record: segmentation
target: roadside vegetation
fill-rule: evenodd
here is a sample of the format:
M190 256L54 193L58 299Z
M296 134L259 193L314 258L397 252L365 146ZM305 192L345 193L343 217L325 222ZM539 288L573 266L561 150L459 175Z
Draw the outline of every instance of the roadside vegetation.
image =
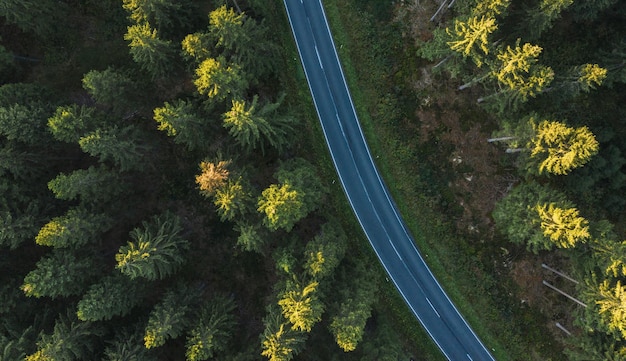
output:
M378 163L433 270L484 341L492 348L497 359L623 360L622 290L623 170L622 113L618 105L623 93L624 71L623 30L624 4L612 1L590 4L567 1L542 1L530 4L513 1L486 1L458 2L400 1L389 7L374 1L326 3L343 58L360 115ZM571 275L578 285L542 267L543 263ZM544 285L543 280L578 299L586 308Z

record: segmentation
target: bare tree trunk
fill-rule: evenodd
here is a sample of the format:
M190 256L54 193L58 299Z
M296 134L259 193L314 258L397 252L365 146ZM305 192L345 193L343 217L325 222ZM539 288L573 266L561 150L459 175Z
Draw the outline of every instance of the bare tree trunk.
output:
M241 14L242 12L242 11L238 4L236 0L232 0L234 5L235 5L236 8L238 13Z
M556 291L564 296L565 296L571 300L584 307L587 307L587 305L581 301L568 294L554 286L544 280L542 283L548 287Z
M433 69L437 68L442 65L446 62L451 58L451 55L449 55L434 66L433 65Z
M433 16L430 19L431 22L434 21L434 20L444 7L446 4L448 0L443 0L440 6Z
M505 137L491 138L487 139L487 142L491 143L494 142L510 140L517 138L513 136L507 136Z
M523 151L525 149L521 148L507 148L505 152L509 154L514 153L518 153Z

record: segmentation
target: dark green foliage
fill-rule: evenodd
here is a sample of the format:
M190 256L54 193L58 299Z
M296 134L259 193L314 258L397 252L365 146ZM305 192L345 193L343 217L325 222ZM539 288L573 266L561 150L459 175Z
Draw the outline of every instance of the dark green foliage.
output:
M210 120L203 117L190 101L181 100L177 100L171 103L165 102L163 107L154 108L154 119L158 124L158 130L165 131L168 136L173 137L176 143L186 145L189 150L200 149L205 149L210 142Z
M180 336L189 326L192 320L193 314L193 310L199 300L201 292L198 288L193 288L182 286L174 290L168 291L163 298L153 309L150 314L143 338L145 347L148 349L163 346L168 339L174 339Z
M95 203L109 200L123 192L124 188L123 182L119 174L114 171L103 166L97 167L92 166L87 169L80 169L68 174L62 173L48 183L48 187L54 194L56 198L64 200L73 200L79 198L84 203Z
M525 245L531 251L536 253L541 250L550 249L554 246L545 236L540 226L541 221L535 208L539 204L560 203L569 203L564 195L554 190L533 182L528 182L515 187L508 195L497 204L493 212L493 216L497 228L512 242L521 245Z
M339 224L331 221L323 225L318 235L312 240L307 243L304 256L306 261L305 268L306 272L312 277L320 279L330 276L334 273L335 268L339 265L345 254L347 246L346 236Z
M147 221L142 223L142 227L133 229L130 233L132 241L120 248L115 258L117 262L116 268L121 272L132 279L139 277L151 280L162 279L174 273L185 261L184 252L189 246L188 241L182 238L180 234L182 230L179 217L169 212L156 216Z
M365 331L365 325L371 314L373 305L375 301L378 288L378 275L365 267L361 262L352 269L348 269L347 273L343 274L344 278L343 282L347 282L346 287L339 292L340 297L337 299L337 303L331 312L332 316L329 328L334 337L338 346L346 352L353 351L361 340Z
M235 329L236 323L233 314L235 307L233 300L222 296L217 296L204 304L198 313L198 315L193 327L188 334L186 344L186 361L197 361L206 360L213 357L216 353L227 350L226 347L227 343Z
M26 275L24 282L21 288L28 297L40 297L44 296L54 298L81 294L86 288L89 282L98 271L98 263L92 257L79 257L70 250L55 250L50 254L43 257L38 261L35 269Z
M276 103L268 102L265 104L259 104L259 98L255 95L249 104L241 100L233 100L231 110L224 114L224 121L223 126L229 130L229 134L236 140L243 149L249 152L260 147L262 152L267 144L276 149L280 150L289 144L290 136L292 135L294 121L292 117L278 114L277 110L283 100L284 96L279 99Z
M112 224L112 219L108 216L104 214L94 214L82 208L75 208L69 210L64 216L56 217L42 227L35 239L35 242L40 245L58 248L63 248L70 247L75 248L80 247L88 243L95 243L100 234L109 229Z
M14 140L31 145L35 145L49 140L46 128L47 119L50 115L50 111L49 107L42 104L35 103L29 105L15 104L11 106L0 108L0 134L10 140Z
M157 361L158 357L149 350L144 347L141 332L127 329L122 329L121 332L118 328L115 339L105 348L103 361Z
M242 222L238 222L235 226L235 230L238 234L237 245L246 251L261 252L266 241L265 235L260 225L256 224L250 224Z
M293 359L298 353L302 351L305 342L307 338L307 334L302 332L293 330L281 314L279 309L273 306L269 306L267 311L267 315L264 319L265 328L261 337L261 344L262 350L261 355L267 357L269 361L288 361Z
M78 303L77 308L77 315L80 320L85 321L92 321L109 320L117 316L124 316L130 313L135 306L139 305L144 294L146 286L145 281L135 281L119 273L106 276L97 283L93 284Z
M99 159L101 163L110 162L122 171L139 170L145 168L148 163L145 156L152 148L142 140L142 135L136 127L132 126L122 127L124 128L114 127L104 129L98 129L93 132L81 137L78 143L83 151Z
M139 90L137 86L129 76L122 72L109 67L103 71L92 70L85 74L82 80L83 87L94 99L98 103L109 107L119 112L129 110L136 99Z
M56 322L53 330L51 334L41 334L40 339L37 343L37 351L26 357L25 361L69 361L90 359L90 355L92 355L95 338L102 336L102 330L97 326L89 322L80 322L73 316L66 317L62 316Z
M158 30L152 29L148 23L142 23L129 26L124 38L129 42L130 52L135 62L154 79L165 77L170 72L173 67L173 59L170 58L175 54L172 42L158 38Z
M0 212L0 245L13 249L17 248L21 244L26 241L32 241L37 234L39 229L38 220L39 216L36 204L32 203L26 209L13 212L7 210Z
M97 126L103 123L103 119L98 115L96 109L92 107L80 106L76 104L58 107L52 117L48 118L48 126L53 135L57 140L72 143L76 143L83 136L89 132L95 130Z
M7 22L17 25L22 30L32 32L40 36L44 36L48 35L55 30L54 24L64 13L60 10L64 8L57 3L51 0L2 0L0 8L0 16L6 19Z

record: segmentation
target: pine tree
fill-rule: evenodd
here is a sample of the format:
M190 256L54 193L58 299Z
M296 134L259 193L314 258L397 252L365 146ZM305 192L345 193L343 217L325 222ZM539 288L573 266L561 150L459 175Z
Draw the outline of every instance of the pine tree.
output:
M108 216L104 214L94 214L83 208L72 208L64 216L56 217L42 227L35 239L35 242L40 245L58 248L64 248L68 247L77 248L95 241L99 235L109 229L112 224L112 219Z
M225 185L218 188L215 194L215 198L214 202L221 221L231 221L237 218L243 218L246 213L251 209L252 201L251 193L248 186L241 176L235 180L228 180Z
M144 347L142 338L143 329L140 329L141 333L132 329L124 329L120 332L118 328L115 339L105 348L103 361L157 361L158 357Z
M163 279L175 272L186 260L183 253L189 246L188 241L179 236L182 230L179 217L169 212L153 217L148 221L144 221L141 228L135 228L129 233L133 241L120 248L115 258L117 262L116 268L132 279L139 277L151 280Z
M531 160L539 163L538 170L539 174L546 172L558 175L564 175L569 173L573 169L581 166L588 162L592 156L598 152L599 144L589 129L585 126L577 128L572 128L562 123L555 121L544 120L536 126L536 135L531 141Z
M306 259L305 269L310 276L319 280L332 275L335 269L339 265L345 254L347 246L345 233L339 224L334 222L328 222L322 226L320 232L313 240L308 242L305 249L305 261Z
M296 222L305 217L307 213L304 204L304 194L295 189L292 185L287 183L281 185L273 184L264 190L258 200L258 206L257 210L264 215L263 222L268 229L275 231L281 228L286 231L290 231Z
M282 99L275 103L269 103L259 106L258 101L258 96L254 96L252 102L248 105L245 101L239 100L233 100L231 110L224 114L224 127L228 129L231 136L248 152L256 148L264 149L264 145L267 144L279 150L288 143L287 135L291 130L292 119L289 117L279 116L276 111L279 106Z
M177 100L172 103L165 102L163 107L154 108L154 119L158 124L158 129L166 132L167 136L174 137L174 143L186 145L189 150L200 149L205 149L210 140L207 130L209 121L201 117L191 102L183 100Z
M80 320L85 321L92 321L109 320L116 316L124 316L130 313L131 309L141 303L146 284L145 282L138 282L118 273L114 273L103 278L97 283L93 284L78 303L77 310L77 315Z
M124 189L122 180L119 174L103 166L97 167L92 166L87 169L82 169L76 170L69 174L62 173L48 183L48 187L54 194L56 198L66 200L73 200L79 198L84 203L97 203L107 201L120 194Z
M51 140L46 128L47 119L50 115L50 111L49 106L39 103L27 104L29 105L19 104L15 104L5 107L0 107L0 134L10 140L21 142L30 145L39 145L47 143Z
M110 161L122 171L139 170L146 168L146 155L150 150L149 146L141 141L141 137L138 130L132 126L128 126L123 128L113 127L106 129L98 129L93 132L81 137L78 143L83 151L99 159L101 163Z
M278 311L270 308L267 315L264 320L265 325L265 329L261 337L262 339L261 345L262 349L261 355L267 357L269 361L289 361L302 350L306 337L306 333L293 330Z
M498 26L494 17L482 16L480 18L476 17L470 17L466 22L455 19L454 26L454 30L447 29L448 34L454 39L447 42L450 48L455 51L460 53L465 57L471 57L478 67L481 67L484 62L484 56L488 54L490 50L490 44L488 36L496 30Z
M17 210L14 212L7 210L0 212L0 246L4 246L14 250L26 241L31 241L36 236L39 229L39 211L36 203L32 202L26 206L23 210Z
M188 34L181 42L182 52L183 57L194 60L197 64L211 57L211 50L213 47L213 42L210 35L207 33L201 32L197 32L192 34Z
M193 305L199 301L200 293L198 289L192 289L186 286L182 286L177 289L168 291L163 298L153 309L150 314L144 334L144 344L147 349L163 346L168 339L174 339L180 336L189 326L191 321Z
M538 64L537 57L542 53L542 47L526 43L521 46L519 38L515 47L508 46L500 51L496 54L497 62L493 70L494 77L511 91L520 96L522 101L526 101L530 97L534 97L546 88L552 81L554 77L554 73L550 67Z
M579 216L579 211L575 208L561 208L552 203L547 204L538 204L535 208L541 221L540 225L544 235L550 239L558 248L571 248L582 242L586 242L590 236L588 224L587 220Z
M158 31L150 27L149 23L140 23L128 27L124 39L129 42L130 52L134 61L154 79L165 77L173 69L173 63L172 56L175 54L173 45L170 41L164 40L158 37Z
M200 191L200 193L206 197L210 197L214 195L217 190L225 185L229 177L230 172L227 167L231 164L231 160L226 161L222 160L214 162L207 160L201 162L199 166L202 174L197 175L195 179Z
M598 312L602 326L606 328L607 331L616 335L616 337L626 338L626 290L619 279L614 286L609 280L604 280L604 282L600 284L597 291L599 297L596 302L599 307Z
M224 58L208 58L200 63L196 71L196 78L194 82L199 93L207 96L211 99L215 99L221 101L229 97L233 99L240 99L248 87L248 83L240 66L235 64L228 64Z
M43 257L37 262L35 270L28 273L21 288L27 296L38 298L44 296L54 298L81 294L87 287L89 282L98 271L94 259L90 257L77 257L72 251L66 250L54 250L51 254Z
M74 143L78 142L80 138L89 132L95 130L97 126L105 122L97 114L95 108L75 104L64 106L59 106L53 115L48 120L48 128L57 140L70 143Z
M26 357L24 361L62 361L85 360L90 359L93 354L94 342L96 338L102 336L104 332L97 326L89 322L78 322L73 316L65 317L63 316L56 321L52 334L41 333L40 339L37 343L37 352Z
M205 304L200 311L197 317L195 324L188 334L186 344L186 361L199 361L208 359L214 357L215 353L226 350L227 343L235 329L236 323L233 314L235 307L235 303L231 299L221 296L217 296Z
M182 24L189 20L189 11L194 4L188 0L123 0L123 7L129 14L130 19L137 23L148 23L153 24L158 28L169 28L173 27L174 23Z
M529 21L528 32L533 39L539 38L543 32L551 27L553 22L560 17L560 14L572 4L575 0L541 0L537 7L533 8L528 11L528 17Z
M314 281L305 286L300 284L300 282L287 282L287 289L280 297L278 304L281 308L284 316L292 325L293 330L305 332L310 332L313 326L321 320L321 316L324 310L324 306L319 298L318 291L318 282Z

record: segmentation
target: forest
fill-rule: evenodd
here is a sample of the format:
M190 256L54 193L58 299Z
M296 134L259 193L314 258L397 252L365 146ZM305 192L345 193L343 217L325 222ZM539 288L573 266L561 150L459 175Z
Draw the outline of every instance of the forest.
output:
M530 266L544 262L556 267L567 276L545 281L547 276L540 274L534 284L519 282L520 294L530 295L533 287L543 287L538 300L519 297L522 303L534 302L535 312L543 312L550 323L556 342L562 350L559 359L576 360L626 360L626 249L624 216L626 208L626 148L623 104L626 98L626 2L617 0L586 1L570 0L492 0L419 2L406 0L398 3L392 16L423 72L415 77L421 83L414 87L423 101L417 113L421 126L420 141L431 142L437 138L450 144L455 150L449 153L457 170L466 174L466 182L489 184L485 176L506 181L488 190L475 187L469 191L494 200L473 210L475 215L483 215L483 230L491 230L490 242L506 255L504 263L524 265L525 270L507 270L513 279L519 272L532 277ZM474 136L486 151L480 161L493 163L493 172L480 174L478 165L459 165L470 156L463 153L464 142L471 142ZM464 108L452 116L444 107L443 92L455 98L455 106ZM551 286L566 294L569 299L540 284ZM469 194L464 201L477 208L478 201L468 200ZM427 82L446 84L437 89ZM464 128L451 140L456 127ZM430 121L431 129L424 130Z
M332 179L310 150L316 122L310 100L298 93L307 86L298 79L292 41L282 3L256 0L221 1L195 0L1 0L0 5L0 249L0 361L138 360L294 360L396 360L410 355L386 308L382 273L362 236L338 217Z

